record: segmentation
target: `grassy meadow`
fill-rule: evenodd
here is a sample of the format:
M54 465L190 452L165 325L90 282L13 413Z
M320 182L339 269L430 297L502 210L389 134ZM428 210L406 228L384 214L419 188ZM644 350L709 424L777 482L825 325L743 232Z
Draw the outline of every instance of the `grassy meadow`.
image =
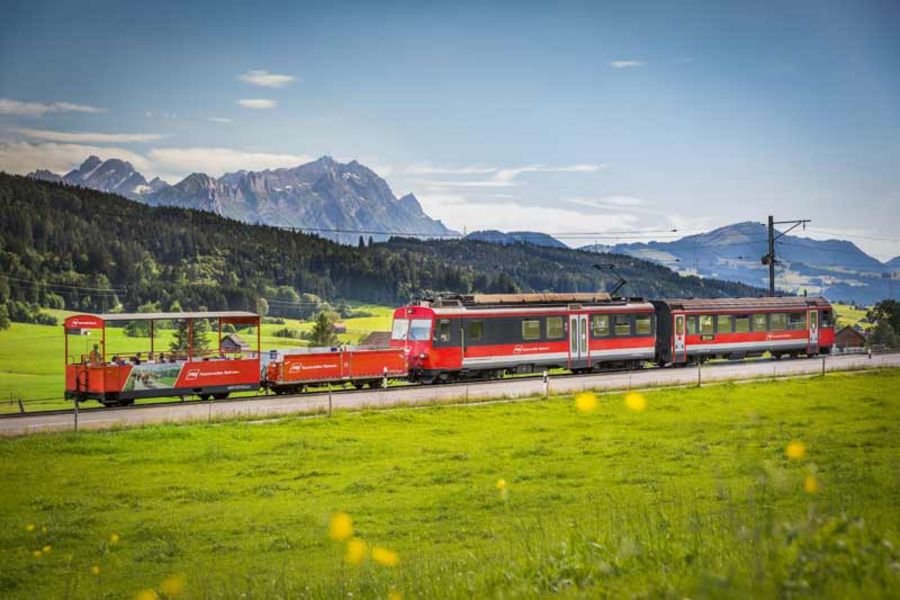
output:
M27 410L42 410L72 406L61 399L64 388L64 373L63 369L64 343L62 332L62 320L73 312L63 311L46 311L57 317L60 324L55 326L13 323L9 329L0 332L0 413L18 411L18 399L22 398ZM343 343L354 344L371 331L390 331L393 308L365 305L354 307L373 316L347 319L343 321L347 328L347 332L338 336ZM274 336L275 331L286 328L300 332L310 330L314 323L289 319L284 324L264 323L261 328L261 345L264 350L305 346L304 340ZM123 329L109 327L107 331L107 354L150 351L149 338L133 338L125 335ZM93 344L99 342L99 336L72 337L70 339L70 354L80 355L89 353ZM173 334L172 330L155 330L155 349L168 350ZM255 346L255 336L244 335L245 341ZM215 340L214 332L209 339Z
M7 598L67 597L72 598L470 598L474 597L871 598L900 596L900 372L895 370L786 381L651 391L642 395L563 396L524 402L339 413L330 418L243 422L35 436L0 441L0 577L0 596Z

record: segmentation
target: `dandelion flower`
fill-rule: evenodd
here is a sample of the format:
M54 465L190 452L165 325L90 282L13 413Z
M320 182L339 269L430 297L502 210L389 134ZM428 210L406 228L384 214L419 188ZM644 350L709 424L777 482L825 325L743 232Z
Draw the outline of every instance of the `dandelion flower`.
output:
M185 585L185 578L180 575L174 575L166 578L161 584L160 588L164 595L169 598L180 595L184 591Z
M394 590L390 590L388 594L388 600L402 600L403 596L401 592Z
M47 533L48 530L46 526L43 526L41 529L42 533Z
M100 574L101 570L101 569L98 565L94 565L90 568L90 572L95 576Z
M46 554L51 552L52 548L52 546L50 545L46 545L42 547L42 552Z
M359 538L350 538L347 542L346 546L345 561L348 564L356 566L361 564L365 560L368 548L366 542Z
M598 401L596 395L591 392L583 392L575 395L575 406L577 411L583 413L589 413L595 411L598 406Z
M343 541L347 540L353 536L353 525L350 516L345 513L341 512L332 515L329 520L329 537L335 541Z
M634 412L643 412L647 406L646 398L641 394L637 392L629 392L625 397L625 404L628 409Z
M42 557L43 555L43 553L39 550L34 550L32 554L33 554L33 557L38 559Z
M498 479L496 483L496 488L499 490L505 490L507 487L507 483L505 479Z
M35 529L35 525L33 524L28 524L27 526L26 524L25 530L28 532L33 532Z
M811 474L807 474L804 480L803 487L805 492L812 494L817 493L820 489L820 484L818 480L815 476Z
M118 543L120 540L120 536L116 533L112 533L110 536L110 544L114 545Z
M135 600L158 600L159 597L155 591L151 589L145 589L138 592L135 597Z
M806 452L805 445L801 442L796 440L792 440L787 446L785 450L785 454L789 459L794 460L798 460L803 458Z
M379 546L374 546L372 549L372 557L373 561L380 565L387 567L393 567L397 565L399 561L399 557L397 553L387 548Z

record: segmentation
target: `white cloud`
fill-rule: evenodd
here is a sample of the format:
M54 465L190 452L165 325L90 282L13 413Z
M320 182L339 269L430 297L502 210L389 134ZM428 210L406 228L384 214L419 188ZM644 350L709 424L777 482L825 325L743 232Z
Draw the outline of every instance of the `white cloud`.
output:
M495 173L498 169L497 167L471 165L459 167L433 165L424 163L411 165L405 168L402 172L412 175L478 175Z
M271 73L265 70L252 70L238 76L239 80L252 85L271 88L281 88L295 81L296 77L288 75Z
M95 114L105 112L105 109L86 105L82 105L68 102L50 102L52 103L20 101L4 98L0 98L0 114L33 117L41 117L48 113L74 112Z
M271 109L277 106L277 102L269 99L242 99L237 102L241 107L257 110Z
M79 165L90 155L96 155L106 159L117 158L130 162L139 170L147 174L151 169L151 164L144 156L119 147L103 147L75 144L17 142L0 140L0 170L16 174L25 174L37 169L47 169L53 172L62 174Z
M564 201L569 203L588 207L604 209L632 209L646 205L647 201L637 197L618 195L600 197L571 197L563 198Z
M590 173L598 171L607 165L601 164L578 164L559 166L551 166L537 164L509 168L472 166L455 168L449 167L415 166L407 169L406 173L425 174L444 174L452 176L474 174L482 174L491 176L484 179L476 179L462 180L456 179L428 180L419 182L429 187L437 189L460 188L496 188L513 187L519 185L516 180L520 175L530 173Z
M21 128L14 131L29 138L55 142L76 143L135 143L155 141L165 138L165 135L159 134L133 133L135 134L117 133L112 134L104 133L82 132L67 132Z
M647 62L640 60L614 60L609 62L608 61L608 65L614 69L623 69L639 67L645 66Z
M247 152L226 148L157 148L150 150L147 156L157 169L169 172L187 174L193 172L201 172L217 177L227 172L244 169L251 170L259 170L298 166L315 159L305 155L279 154L260 152Z
M232 119L228 118L220 117L210 117L209 116L208 121L216 123L219 123L223 124L232 123Z

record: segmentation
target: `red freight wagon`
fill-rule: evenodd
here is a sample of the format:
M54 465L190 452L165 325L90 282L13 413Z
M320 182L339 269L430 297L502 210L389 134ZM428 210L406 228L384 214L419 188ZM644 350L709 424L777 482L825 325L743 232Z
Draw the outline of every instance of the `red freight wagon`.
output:
M260 361L259 354L259 316L253 313L232 311L227 312L142 313L95 315L82 314L68 317L65 321L66 398L79 401L94 399L107 406L132 404L136 398L196 395L203 399L227 397L233 391L259 390ZM149 351L111 354L107 352L106 324L119 324L131 321L149 321ZM155 348L154 324L160 321L174 321L187 320L187 339L183 349ZM222 327L226 324L252 326L256 328L257 345L255 353L223 344ZM217 321L218 349L198 351L193 339L194 321L199 319ZM82 354L75 354L77 345L70 342L70 336L86 336Z
M729 358L741 358L769 353L776 358L804 355L811 356L830 353L834 342L834 312L828 301L820 297L765 297L761 298L734 298L667 300L652 301L657 310L657 354L659 363L678 365L716 357Z
M645 361L654 359L655 343L654 310L652 305L640 299L613 299L608 293L553 293L441 296L397 309L394 314L391 344L408 352L410 359L410 378L428 383L455 379L500 376L507 373L528 373L556 367L569 369L577 373L608 367L639 367Z
M337 347L332 348L320 348L296 349L279 352L277 357L268 364L266 371L264 385L278 394L302 392L307 385L319 385L327 383L352 383L357 389L367 385L374 387L383 382L385 378L394 379L405 378L408 371L406 353L396 348Z

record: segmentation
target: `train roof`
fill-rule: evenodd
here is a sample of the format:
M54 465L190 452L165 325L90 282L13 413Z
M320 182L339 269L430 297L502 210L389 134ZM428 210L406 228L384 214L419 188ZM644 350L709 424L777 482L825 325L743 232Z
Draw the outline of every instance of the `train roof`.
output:
M827 307L831 305L824 297L798 297L758 297L724 298L668 299L654 300L654 304L663 304L671 308L687 310L710 310L768 308L772 309L798 307Z
M171 320L194 319L255 319L259 316L255 313L241 311L210 311L205 312L164 312L148 313L144 312L136 313L115 313L95 315L91 314L76 315L73 317L89 317L105 322L116 322L140 320Z
M643 302L642 298L615 298L605 292L573 292L571 293L536 293L502 294L445 295L426 298L420 301L420 305L436 308L485 308L536 307L567 306L572 304L591 305L622 305L631 302Z

